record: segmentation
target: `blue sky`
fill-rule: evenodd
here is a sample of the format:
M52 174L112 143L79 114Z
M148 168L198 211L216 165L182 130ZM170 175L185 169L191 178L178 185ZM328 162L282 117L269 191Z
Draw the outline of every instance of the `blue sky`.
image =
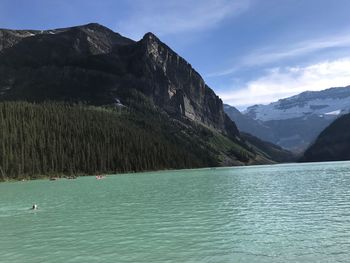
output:
M349 18L350 0L190 0L151 0L147 1L139 0L128 1L124 0L69 0L0 0L0 27L19 29L43 29L63 27L94 22L98 22L126 36L136 40L140 39L144 33L151 31L192 64L195 69L202 75L207 83L224 101L241 109L253 104L266 103L307 90L320 90L330 87L350 85L350 22Z

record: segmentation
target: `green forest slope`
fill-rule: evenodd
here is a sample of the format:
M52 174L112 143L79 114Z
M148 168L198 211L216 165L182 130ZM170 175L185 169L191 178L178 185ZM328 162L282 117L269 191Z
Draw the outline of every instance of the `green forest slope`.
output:
M217 132L191 122L187 124L170 118L165 114L155 108L150 107L146 110L143 104L139 111L136 106L132 110L127 107L99 107L80 104L55 103L49 102L37 104L25 102L0 102L0 180L28 178L36 178L65 175L79 175L167 169L204 167L223 165L233 165L249 163L262 163L271 162L256 154L252 151L247 150L238 142L234 142Z
M350 114L347 114L340 117L331 124L324 130L320 134L313 144L306 150L303 156L300 161L307 162L337 161L350 160L350 133L348 129L350 126Z

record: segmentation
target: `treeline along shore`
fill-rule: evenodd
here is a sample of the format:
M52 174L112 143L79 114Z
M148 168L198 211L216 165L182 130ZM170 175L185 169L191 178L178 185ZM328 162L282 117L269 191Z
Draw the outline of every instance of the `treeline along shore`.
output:
M160 126L167 126L159 119L161 115L144 114L143 117L127 109L120 108L87 106L80 104L57 103L47 102L39 104L24 102L1 102L0 107L0 180L44 177L60 175L94 174L101 173L114 173L132 171L156 170L169 168L199 167L215 163L207 162L193 153L186 151L174 141L165 138L165 133ZM146 130L140 126L147 126Z

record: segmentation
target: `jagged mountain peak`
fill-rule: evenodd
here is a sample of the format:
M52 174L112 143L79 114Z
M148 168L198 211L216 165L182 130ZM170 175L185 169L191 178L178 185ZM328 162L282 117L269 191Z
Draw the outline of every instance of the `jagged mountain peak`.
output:
M151 32L146 32L148 33L145 33L142 39L145 40L156 41L160 41L160 40L155 34Z
M123 43L120 42L120 39L123 39L125 44L129 44L134 43L134 41L128 38L127 38L105 26L98 23L90 23L70 28L67 29L79 29L85 32L90 35L92 35L96 34L97 36L106 35L110 36L111 38L118 39L120 44L124 44Z
M157 57L157 56L165 54L166 55L170 53L174 54L177 56L178 56L175 51L174 51L157 37L156 35L151 32L147 32L139 42L143 44L150 55L151 53Z
M90 23L89 23L78 26L76 27L83 27L92 29L105 30L112 31L109 28L103 25L96 22L92 22Z

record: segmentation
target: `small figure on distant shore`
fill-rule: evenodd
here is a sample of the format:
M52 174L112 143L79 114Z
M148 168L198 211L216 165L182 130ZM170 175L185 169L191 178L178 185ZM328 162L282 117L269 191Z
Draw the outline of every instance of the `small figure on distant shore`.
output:
M38 208L37 204L33 204L32 209L33 210L37 210Z

